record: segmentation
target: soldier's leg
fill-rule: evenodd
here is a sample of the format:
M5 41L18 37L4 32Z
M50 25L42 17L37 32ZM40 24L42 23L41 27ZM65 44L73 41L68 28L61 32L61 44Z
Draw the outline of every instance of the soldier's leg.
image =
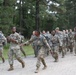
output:
M41 61L43 65L44 65L43 70L47 68L47 66L43 57L41 57Z
M58 51L59 47L58 46L54 46L56 47L53 47L53 51L52 55L55 60L56 63L58 60Z
M33 45L33 46L35 57L37 57L38 51L37 50L37 46Z
M5 60L3 56L3 48L1 48L0 51L0 56L2 59L3 64L5 61Z
M64 47L64 51L66 52L63 53L67 54L66 45L66 44L65 42L63 49Z
M22 68L26 67L25 66L25 64L21 57L21 54L20 49L15 49L14 52L16 59L22 64Z
M74 52L73 51L73 46L71 42L69 49L70 47L70 53Z
M58 60L58 53L57 52L53 52L53 55L52 55L55 60L54 62L57 62Z
M35 55L37 58L38 54L38 48L39 47L35 46Z
M76 40L74 43L74 47L75 55L76 57Z
M63 59L65 55L65 52L63 46L61 46L62 56Z
M59 53L63 52L61 51L61 47L59 45Z
M13 66L13 50L9 50L8 55L8 59L10 67L8 70L9 71L13 70L14 69Z
M37 67L35 73L38 73L41 63L39 62L42 62L44 66L44 70L46 66L46 64L44 59L45 55L45 50L44 52L45 48L42 47L39 51L38 54L37 58L37 62L36 67Z
M20 49L21 51L24 55L26 58L26 54L22 46L20 46Z
M40 60L41 62L41 59L38 55L37 58L36 69L35 73L38 73L39 71L39 69L41 64Z

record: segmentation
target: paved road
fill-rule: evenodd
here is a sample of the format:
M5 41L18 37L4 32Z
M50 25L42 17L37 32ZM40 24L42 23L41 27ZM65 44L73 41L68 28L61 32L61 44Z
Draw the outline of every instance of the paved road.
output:
M33 57L35 56L29 56L26 58L24 58L25 64L26 62L26 66L23 70L21 67L21 64L17 61L15 59L14 64L14 70L10 72L9 72L6 70L10 67L9 66L7 59L6 61L3 65L0 60L0 75L76 75L76 56L73 55L75 54L70 54L68 53L65 58L61 58L61 54L59 57L59 62L55 63L57 62L52 62L55 60L50 56L46 57L47 66L48 66L46 70L42 70L42 68L43 66L40 67L40 72L36 74L35 72L34 74L34 72L36 68L35 66L36 62L36 58Z

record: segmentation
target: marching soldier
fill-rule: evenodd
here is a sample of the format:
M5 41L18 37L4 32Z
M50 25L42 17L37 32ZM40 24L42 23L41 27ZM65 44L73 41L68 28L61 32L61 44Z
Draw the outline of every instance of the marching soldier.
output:
M36 67L37 67L35 73L38 73L39 71L39 70L41 63L41 61L44 66L43 69L46 69L47 67L47 66L44 59L45 55L45 48L46 50L45 46L47 46L47 47L50 51L51 49L47 41L44 36L40 35L40 32L39 31L35 31L35 36L28 41L21 45L27 45L33 42L33 41L37 40L36 44L38 45L36 46L39 46L38 54L37 58L37 62Z
M50 40L51 35L49 31L45 32L44 29L42 34L46 39L48 43L49 44L50 44L49 40ZM46 46L46 54L49 55L49 51Z
M36 43L37 43L37 40L36 40L31 43L33 44L31 44L34 50L35 57L37 57L38 53L38 47ZM35 31L33 31L31 38L35 37Z
M10 43L10 47L9 50L8 57L10 68L7 70L10 71L14 69L13 64L13 55L15 55L16 59L22 64L22 68L26 67L25 66L24 62L21 57L20 52L20 48L19 44L21 40L20 37L20 36L16 31L16 27L13 27L12 30L12 34L7 38Z
M68 35L68 43L70 51L71 54L73 52L74 40L74 35L72 31L72 29L70 29Z
M59 28L58 26L55 30L56 32L56 36L57 34L59 38L61 42L60 41L61 44L59 46L59 50L61 50L62 54L62 58L64 58L65 52L63 48L63 34L59 29Z
M68 31L67 28L65 32L66 36L66 50L69 51L68 42Z
M0 32L0 56L2 59L3 64L5 61L4 57L3 56L3 42L6 42L5 36L3 35L1 31Z
M20 49L24 56L26 57L26 54L22 46L20 46ZM19 33L21 39L21 43L25 42L24 41L24 37L25 36L21 35L21 33Z
M76 26L74 29L74 43L75 55L76 57Z
M56 63L58 60L58 55L59 45L58 45L60 41L58 36L56 35L54 29L51 33L50 42L49 40L50 44L50 45L52 49L52 53L53 51L52 55L54 58Z
M66 50L67 38L67 36L65 30L63 30L63 48L66 55L67 50L66 52Z

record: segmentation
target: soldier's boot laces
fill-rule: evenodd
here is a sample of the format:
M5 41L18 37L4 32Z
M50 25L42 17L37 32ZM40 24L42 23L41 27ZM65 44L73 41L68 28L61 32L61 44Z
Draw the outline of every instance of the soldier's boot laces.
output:
M10 68L7 70L10 71L14 70L13 65L10 65Z
M19 59L16 59L22 64L22 68L26 67L25 66L25 64L23 60Z

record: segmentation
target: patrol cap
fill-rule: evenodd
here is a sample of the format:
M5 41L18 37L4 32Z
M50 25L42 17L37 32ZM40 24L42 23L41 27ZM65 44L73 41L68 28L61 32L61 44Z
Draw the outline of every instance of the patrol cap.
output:
M58 28L57 26L55 30L59 30L59 26Z

